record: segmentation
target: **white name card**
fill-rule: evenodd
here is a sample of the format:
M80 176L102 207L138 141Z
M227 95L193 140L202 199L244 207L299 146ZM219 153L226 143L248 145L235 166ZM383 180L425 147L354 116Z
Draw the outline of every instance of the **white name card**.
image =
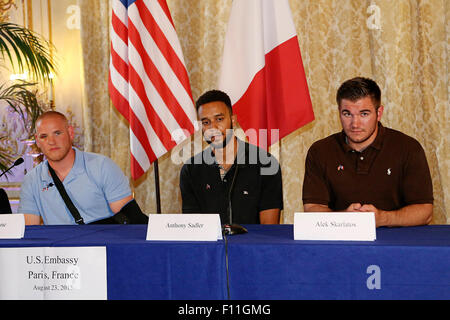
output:
M216 241L222 239L221 225L219 214L149 214L149 217L147 233L147 240L168 241Z
M373 212L296 212L294 218L294 240L335 240L374 241L376 238L376 233L375 216Z
M106 247L19 247L17 248L0 248L0 300L8 299L23 300L105 300L107 296L106 253Z
M24 214L0 214L0 239L20 239L24 237L25 225Z

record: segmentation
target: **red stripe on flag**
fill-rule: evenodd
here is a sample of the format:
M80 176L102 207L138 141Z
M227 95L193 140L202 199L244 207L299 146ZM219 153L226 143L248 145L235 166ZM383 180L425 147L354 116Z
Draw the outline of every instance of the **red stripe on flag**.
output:
M170 11L167 4L165 0L158 0L158 2L161 7L165 13L167 17L171 23L173 27L174 27L174 26L171 15L170 16Z
M179 59L171 45L158 25L150 12L143 2L136 2L137 7L142 21L161 52L166 59L170 66L181 83L192 99L192 95L190 86L189 82L189 78L185 67L181 60Z
M160 96L171 113L178 115L177 122L179 126L193 132L194 128L190 120L183 109L180 105L170 89L161 75L158 69L146 53L137 29L130 20L129 26L130 34L130 40L136 49L140 54L145 71Z
M119 73L126 83L128 80L128 65L116 52L111 46L111 57L112 63L117 72Z
M279 139L313 120L314 116L300 53L297 37L293 37L275 48L265 56L265 67L257 73L244 94L233 106L233 110L237 115L239 123L244 130L253 129L268 129L268 145L275 143L277 139L272 139L270 129L279 129ZM265 147L264 141L258 141L258 145Z
M145 173L141 166L139 164L134 157L133 154L131 154L130 167L131 174L133 178L133 179L137 180L136 179L141 176ZM151 160L154 161L155 159Z
M154 108L152 104L149 100L146 94L146 90L141 78L139 76L133 67L130 64L129 72L130 70L130 79L129 81L131 85L141 101L145 109L146 114L151 126L155 132L158 132L159 139L160 139L166 149L169 150L177 144L171 139L171 134L166 127L159 117Z
M157 158L151 147L147 133L141 122L139 120L132 109L130 109L130 115L131 113L130 122L130 128L138 141L139 141L145 151L146 154L150 161L151 162L152 162L157 159Z
M128 35L128 31L127 27L117 16L113 10L112 13L112 26L114 31L122 40L126 45L127 43Z
M109 76L109 87L110 97L112 101L113 104L116 108L128 122L130 121L129 116L129 104L128 102L117 89L116 89L111 80L111 76Z

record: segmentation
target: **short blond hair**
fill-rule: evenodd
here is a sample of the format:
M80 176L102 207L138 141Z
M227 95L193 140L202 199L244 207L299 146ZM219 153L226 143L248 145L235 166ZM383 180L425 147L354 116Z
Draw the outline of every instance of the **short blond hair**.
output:
M66 116L62 113L57 111L53 111L53 110L51 111L47 111L43 113L37 118L35 123L36 123L35 131L37 131L37 127L39 122L47 118L54 117L56 117L64 121L67 127L68 126L70 125L68 120Z

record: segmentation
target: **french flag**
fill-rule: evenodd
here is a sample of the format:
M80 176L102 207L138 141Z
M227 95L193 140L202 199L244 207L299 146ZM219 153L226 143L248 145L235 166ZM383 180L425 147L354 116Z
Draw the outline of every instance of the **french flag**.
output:
M296 30L292 18L288 0L233 0L225 41L221 71L218 88L230 96L233 106L233 111L236 115L241 128L246 132L250 142L266 148L297 129L314 120L314 115L302 61ZM260 129L267 132L267 139L258 133ZM256 140L254 135L250 132L257 133Z

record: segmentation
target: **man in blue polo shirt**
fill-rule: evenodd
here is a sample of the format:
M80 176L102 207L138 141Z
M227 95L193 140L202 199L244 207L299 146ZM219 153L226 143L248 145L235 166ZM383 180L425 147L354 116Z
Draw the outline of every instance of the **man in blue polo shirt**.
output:
M74 135L73 127L69 125L67 118L61 113L54 111L43 113L36 122L36 143L47 159L37 166L26 175L21 187L21 197L18 212L25 214L25 221L27 225L39 224L41 216L44 224L75 224L76 221L56 186L57 180L61 181L67 194L83 220L80 224L87 223L145 223L146 217L141 211L132 196L128 181L118 166L110 159L102 155L80 151L72 146ZM53 179L49 167L53 169L59 179ZM121 222L115 220L121 213ZM129 217L131 211L131 222Z

